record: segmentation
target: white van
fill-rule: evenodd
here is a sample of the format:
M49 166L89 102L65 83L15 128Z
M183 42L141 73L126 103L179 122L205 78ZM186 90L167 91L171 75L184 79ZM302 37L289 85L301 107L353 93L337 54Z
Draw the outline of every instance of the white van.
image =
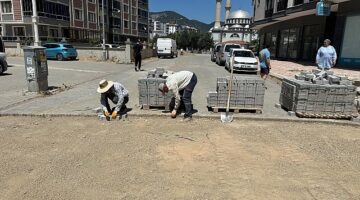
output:
M157 41L157 54L159 58L161 57L165 57L169 56L173 58L175 56L177 57L178 55L176 41L170 38L158 38Z

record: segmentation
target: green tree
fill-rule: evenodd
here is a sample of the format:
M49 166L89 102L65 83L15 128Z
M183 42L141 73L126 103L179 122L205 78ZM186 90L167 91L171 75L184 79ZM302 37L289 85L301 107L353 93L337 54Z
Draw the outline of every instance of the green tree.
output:
M213 47L214 43L214 42L212 38L210 33L203 33L200 38L198 42L199 51L200 50L208 50Z

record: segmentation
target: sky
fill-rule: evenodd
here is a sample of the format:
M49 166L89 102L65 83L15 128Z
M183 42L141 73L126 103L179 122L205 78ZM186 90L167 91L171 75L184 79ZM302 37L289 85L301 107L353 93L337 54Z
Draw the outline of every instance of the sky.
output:
M210 23L215 21L215 6L216 0L149 0L150 12L169 11L174 11L190 19L194 19L206 23ZM248 12L252 15L252 11L253 9L251 4L252 0L231 0L232 6L231 11L239 10L240 9L244 10ZM225 7L226 0L222 0L223 7L222 12L222 20L223 22L225 11L224 5Z

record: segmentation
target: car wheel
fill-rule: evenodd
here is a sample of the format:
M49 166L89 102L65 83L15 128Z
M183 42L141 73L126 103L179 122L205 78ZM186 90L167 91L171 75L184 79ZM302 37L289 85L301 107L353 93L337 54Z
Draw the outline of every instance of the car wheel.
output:
M56 55L57 60L62 61L64 59L63 55L59 53L59 54Z

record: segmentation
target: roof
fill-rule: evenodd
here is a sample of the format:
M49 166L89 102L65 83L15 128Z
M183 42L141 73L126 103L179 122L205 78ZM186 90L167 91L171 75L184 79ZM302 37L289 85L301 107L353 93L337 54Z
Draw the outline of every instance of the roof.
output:
M247 12L243 10L236 10L238 11L231 12L227 19L231 19L246 18L251 18L250 14Z

